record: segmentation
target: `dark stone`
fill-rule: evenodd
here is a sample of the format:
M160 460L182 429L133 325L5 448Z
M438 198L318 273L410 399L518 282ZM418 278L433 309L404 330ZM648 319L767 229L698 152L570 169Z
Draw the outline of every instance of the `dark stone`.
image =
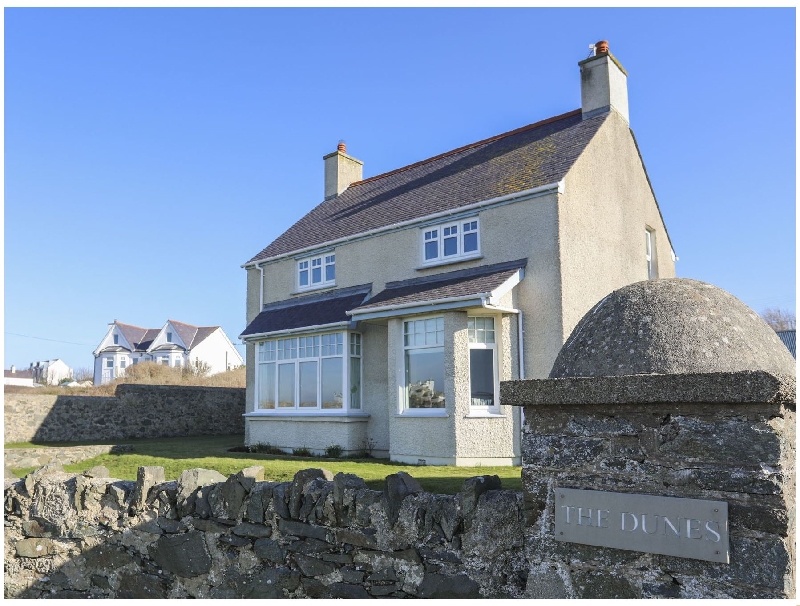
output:
M367 599L370 597L366 590L360 585L351 584L340 582L336 582L329 585L327 589L330 597L336 599Z
M228 533L229 527L213 520L205 519L193 518L191 522L193 527L198 530L205 532L217 534L223 534Z
M190 515L196 510L196 503L199 498L203 501L197 509L199 513L203 513L205 517L210 517L211 512L207 501L208 493L212 486L227 479L217 471L197 468L183 471L178 479L176 499L179 517Z
M273 497L272 501L275 512L279 517L286 520L290 519L290 516L288 504L288 498L290 483L281 483L274 487L273 492Z
M355 584L359 584L363 582L365 574L363 571L356 570L350 567L344 567L340 569L340 573L342 577L343 582L348 583Z
M590 599L641 599L643 595L621 574L613 574L604 570L580 570L571 572L572 584L579 598Z
M430 574L426 573L418 590L418 594L420 598L454 598L461 599L481 597L478 583L471 579L466 574L459 574L455 576L447 576L440 574Z
M156 485L165 481L165 475L164 468L160 466L140 466L137 471L137 479L132 502L132 508L139 509L143 508L147 499L150 489Z
M345 543L366 548L373 548L377 547L377 542L374 529L365 529L361 531L356 531L344 528L337 528L335 531L336 541L340 543Z
M289 494L289 517L292 519L298 519L304 499L304 493L306 489L306 485L313 480L320 479L324 481L330 481L334 478L330 471L321 469L313 468L299 471L295 475L290 487Z
M294 558L303 575L311 577L322 576L332 573L340 567L332 563L326 562L320 559L300 554L296 554Z
M307 538L295 541L294 541L286 546L287 551L295 553L309 554L327 551L331 547L327 542L311 538Z
M203 533L194 531L179 535L163 535L149 549L150 555L162 568L182 577L193 577L207 572L211 569L212 561L207 549Z
M219 541L226 544L230 545L234 547L240 547L251 544L251 542L249 538L233 535L223 535L219 537Z
M642 598L646 599L677 598L681 598L681 585L674 579L670 577L660 583L642 582Z
M384 505L390 524L393 525L398 521L399 513L403 501L408 495L423 492L422 488L418 481L404 471L386 476L383 494Z
M153 575L137 573L124 573L119 575L119 588L116 593L115 597L123 599L163 599L167 597L167 591L165 583L158 577Z
M499 490L503 487L499 476L495 475L489 476L480 476L469 478L464 481L460 492L462 499L462 513L465 523L465 527L469 527L473 515L479 498L484 493L489 490Z
M340 472L333 477L333 491L334 507L337 515L341 523L347 523L344 517L346 514L344 507L345 492L366 488L366 484L364 480L358 476L353 474L347 474Z
M253 523L263 523L265 520L265 513L272 499L274 483L269 482L256 482L250 492L245 513L245 519Z
M289 535L315 538L321 540L326 540L329 531L323 527L314 526L300 522L280 519L278 522L278 529L283 533Z
M390 595L397 591L399 587L396 583L392 583L387 585L374 585L369 588L369 594L373 596L380 597Z
M208 500L211 513L214 517L224 519L236 519L242 506L247 492L238 479L236 475L232 475L224 482L216 485L209 493Z
M386 568L378 571L374 572L367 577L367 581L374 582L397 581L398 579L396 572L393 568Z
M285 561L286 551L280 547L278 543L270 539L265 538L256 540L254 544L254 553L258 558L276 563L282 563Z
M158 526L166 532L169 533L176 533L184 529L185 527L183 523L177 520L173 520L162 517L158 517L157 522Z
M100 545L84 551L83 555L87 569L115 571L135 561L134 557L123 548L117 546L101 543Z
M341 564L352 564L353 560L352 556L347 554L327 553L323 553L319 556L325 561L333 562Z
M300 576L297 572L285 567L278 568L267 568L262 572L253 577L242 597L246 598L255 599L259 598L266 599L278 599L286 597L284 592L293 592L300 586Z
M593 463L604 451L604 439L573 437L557 435L527 435L523 441L523 458L526 465L542 467L568 468Z
M254 538L265 538L271 536L272 531L271 527L261 524L253 524L244 522L232 528L232 532L238 536Z
M384 497L382 492L368 489L359 489L355 495L355 513L353 517L352 523L361 527L367 527L372 526L372 510L376 504L382 506Z
M443 549L433 549L426 545L419 546L419 554L423 561L437 560L437 561L450 563L461 564L462 560L457 553Z
M110 586L108 578L102 575L97 574L93 574L90 578L92 585L101 589L110 589Z

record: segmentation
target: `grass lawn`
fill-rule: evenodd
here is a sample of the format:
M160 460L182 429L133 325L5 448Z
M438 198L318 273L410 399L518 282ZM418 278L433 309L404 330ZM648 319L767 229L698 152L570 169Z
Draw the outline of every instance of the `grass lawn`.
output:
M259 465L265 467L265 479L269 481L290 481L298 470L321 466L335 474L339 472L355 474L364 479L371 489L381 490L386 476L403 470L418 480L427 492L442 494L454 494L459 491L464 479L479 475L499 475L505 489L521 489L521 467L478 467L422 466L394 463L379 459L335 459L229 452L227 449L243 445L243 436L222 436L218 437L202 437L124 440L118 443L132 444L135 452L101 455L63 468L70 472L81 472L97 465L104 465L110 470L111 476L120 479L135 480L138 466L163 466L168 480L177 479L182 471L193 468L214 469L227 476L250 466ZM54 446L74 446L78 443L49 443L45 444L5 444L6 448ZM14 469L15 474L21 477L34 469ZM114 442L93 442L97 444L106 444Z

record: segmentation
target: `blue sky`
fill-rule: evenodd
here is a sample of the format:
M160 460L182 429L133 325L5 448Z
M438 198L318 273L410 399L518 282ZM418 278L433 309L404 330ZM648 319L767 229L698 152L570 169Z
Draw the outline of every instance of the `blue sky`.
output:
M604 38L628 72L630 119L676 252L678 275L708 281L729 291L760 313L766 306L795 310L796 274L795 139L795 10L790 9L5 9L4 367L59 357L75 368L92 366L92 352L113 320L159 328L168 318L199 325L221 325L233 342L245 326L245 271L239 267L323 199L323 157L343 138L350 154L364 161L364 177L372 176L581 106L578 62L588 55L588 44Z

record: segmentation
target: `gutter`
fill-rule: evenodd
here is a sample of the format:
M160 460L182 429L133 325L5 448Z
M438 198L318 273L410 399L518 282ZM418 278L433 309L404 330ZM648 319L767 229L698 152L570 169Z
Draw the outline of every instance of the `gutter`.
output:
M418 302L383 306L368 309L363 312L351 311L344 312L358 321L373 319L393 317L400 315L404 312L418 314L442 311L450 309L461 309L469 307L480 307L503 313L520 313L519 310L499 307L492 304L491 293L477 293L479 294L457 297L452 297L440 299L433 302Z
M239 267L247 269L259 267L272 262L335 245L368 238L378 234L402 229L426 222L434 219L446 217L475 209L517 201L521 201L526 198L537 197L555 192L561 194L565 192L565 180L561 181L486 200L444 211L377 228L356 234L316 244L264 259L245 263Z
M245 344L248 342L257 341L264 338L271 338L280 336L297 334L302 333L336 329L337 328L346 328L350 326L350 322L341 322L318 325L307 326L290 329L260 333L250 334L245 336L239 335L240 341Z

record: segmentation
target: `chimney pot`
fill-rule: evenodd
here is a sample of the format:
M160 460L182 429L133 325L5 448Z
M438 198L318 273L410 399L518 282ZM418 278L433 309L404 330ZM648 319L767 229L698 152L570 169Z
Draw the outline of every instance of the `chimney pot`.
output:
M338 143L337 147L337 151L341 152L342 153L346 153L346 144L344 140L340 140Z
M602 40L595 43L595 48L596 54L603 53L609 53L609 44L607 40Z

